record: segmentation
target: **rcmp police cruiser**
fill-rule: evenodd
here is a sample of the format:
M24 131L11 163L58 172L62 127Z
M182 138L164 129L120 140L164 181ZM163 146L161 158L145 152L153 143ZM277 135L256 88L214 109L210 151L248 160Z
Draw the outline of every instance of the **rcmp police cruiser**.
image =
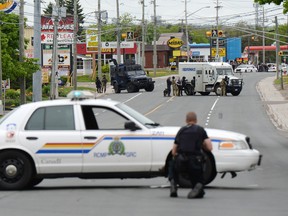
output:
M178 173L182 172L186 172L191 182L192 188L188 195L188 198L203 198L205 193L203 188L204 184L203 175L203 169L204 159L202 149L204 149L207 151L212 151L212 145L211 141L208 137L205 129L197 124L197 116L195 112L188 112L186 116L186 121L187 125L181 128L178 132L175 138L174 144L172 150L172 154L175 158L173 168L169 170L173 172L170 176L171 187L170 190L170 197L177 197L177 191Z

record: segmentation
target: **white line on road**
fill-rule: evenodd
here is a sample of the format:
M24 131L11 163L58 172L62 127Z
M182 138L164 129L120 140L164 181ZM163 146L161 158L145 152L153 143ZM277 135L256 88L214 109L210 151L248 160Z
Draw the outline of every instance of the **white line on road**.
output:
M136 95L123 102L124 103L126 103L141 95L143 93L140 93Z
M206 125L206 128L209 124L210 118L217 103L220 97L218 96L211 108L206 119L205 127Z

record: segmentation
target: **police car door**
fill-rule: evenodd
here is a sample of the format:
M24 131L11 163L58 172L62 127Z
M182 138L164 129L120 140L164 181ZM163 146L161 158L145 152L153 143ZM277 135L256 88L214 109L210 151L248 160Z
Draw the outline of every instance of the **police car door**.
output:
M20 138L21 144L30 150L34 154L35 162L40 173L77 173L81 172L82 166L82 143L79 129L77 127L74 109L73 105L54 105L52 106L41 107L32 112L30 117L19 134Z
M149 171L151 168L151 139L145 131L141 129L134 131L125 128L124 126L128 119L114 110L107 107L85 105L81 105L81 109L83 114L83 128L82 135L84 148L83 161L83 172L87 173L92 172L99 172L103 173L108 172L138 172Z

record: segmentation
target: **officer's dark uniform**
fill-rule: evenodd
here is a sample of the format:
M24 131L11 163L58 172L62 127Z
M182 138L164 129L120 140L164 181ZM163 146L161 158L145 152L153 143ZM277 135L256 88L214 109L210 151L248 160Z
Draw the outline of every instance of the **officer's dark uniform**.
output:
M186 172L190 179L192 185L192 189L195 189L195 185L199 189L199 193L194 196L199 197L204 197L203 182L204 184L203 175L203 162L204 164L202 149L202 145L204 140L208 138L207 134L203 127L198 125L194 124L192 125L188 125L181 128L178 132L175 138L175 143L178 147L177 146L177 151L178 155L177 155L175 163L175 167L174 178L175 182L178 182L178 172ZM187 196L190 198L194 198L196 197L191 197Z

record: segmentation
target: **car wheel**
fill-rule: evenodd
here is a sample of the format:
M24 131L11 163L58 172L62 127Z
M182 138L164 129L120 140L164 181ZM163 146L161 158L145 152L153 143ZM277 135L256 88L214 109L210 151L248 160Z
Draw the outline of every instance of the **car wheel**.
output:
M188 84L184 87L184 91L186 95L192 95L193 94L193 90L191 85L189 84Z
M215 160L213 154L208 152L204 152L204 153L206 160L205 164L204 165L204 174L203 172L204 178L204 184L206 185L210 183L216 178L217 174L215 164ZM191 188L191 183L188 178L187 174L183 173L185 174L181 173L183 174L179 174L178 178L179 182L178 182L180 187L189 188Z
M210 94L210 92L201 92L200 93L202 96L206 96Z
M32 178L32 179L26 187L26 189L30 189L39 184L44 180L43 178L39 178L35 177L36 178Z
M18 190L23 189L29 185L31 183L33 175L33 171L32 164L28 157L24 154L20 152L14 151L6 151L1 153L0 154L0 188L6 190Z
M145 91L150 92L152 92L154 89L154 84L152 83L153 84L149 84L145 89Z
M127 89L128 93L133 93L135 90L135 88L133 84L132 83L128 83L127 85Z
M238 96L240 94L240 90L239 92L232 92L230 93L234 96Z
M120 93L121 91L117 83L113 83L115 84L113 85L115 93Z
M218 97L221 93L221 88L219 84L219 83L215 85L214 90L215 93Z

